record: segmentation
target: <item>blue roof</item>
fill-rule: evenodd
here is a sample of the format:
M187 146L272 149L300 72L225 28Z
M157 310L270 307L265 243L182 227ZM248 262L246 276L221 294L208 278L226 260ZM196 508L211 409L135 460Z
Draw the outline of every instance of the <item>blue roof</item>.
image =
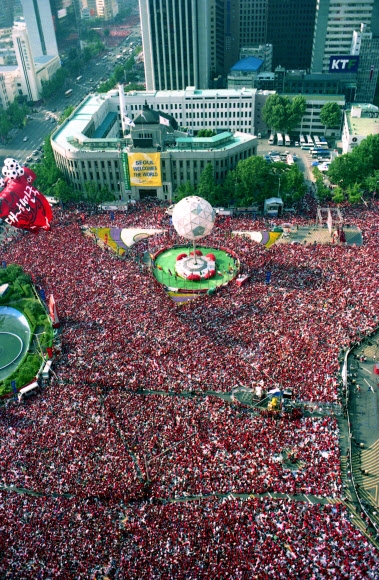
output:
M231 71L258 72L261 67L264 61L260 59L253 56L251 56L240 60L231 68Z

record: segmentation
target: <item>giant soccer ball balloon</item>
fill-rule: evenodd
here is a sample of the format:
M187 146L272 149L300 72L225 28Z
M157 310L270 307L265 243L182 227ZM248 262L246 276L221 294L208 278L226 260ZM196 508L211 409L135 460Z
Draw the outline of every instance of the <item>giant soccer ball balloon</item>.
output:
M197 196L190 196L183 199L175 205L172 216L172 222L177 233L186 239L195 240L202 238L210 234L213 228L215 219L215 212L209 202L202 198Z

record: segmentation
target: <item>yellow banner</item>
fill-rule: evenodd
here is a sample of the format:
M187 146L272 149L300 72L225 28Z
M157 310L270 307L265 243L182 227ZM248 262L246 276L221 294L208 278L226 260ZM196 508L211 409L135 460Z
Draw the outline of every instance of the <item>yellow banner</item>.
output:
M160 157L160 153L140 153L128 153L128 160L131 186L162 186Z

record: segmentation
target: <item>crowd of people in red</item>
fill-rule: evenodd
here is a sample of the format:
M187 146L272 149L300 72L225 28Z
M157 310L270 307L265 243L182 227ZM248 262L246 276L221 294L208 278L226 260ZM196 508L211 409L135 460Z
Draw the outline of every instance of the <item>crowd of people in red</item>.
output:
M339 352L377 327L379 231L378 208L345 211L363 231L364 246L279 244L267 250L249 239L231 235L231 230L264 230L262 220L233 219L218 222L206 245L234 250L251 282L240 289L234 282L210 296L177 307L139 260L145 250L152 252L171 243L180 243L160 205L136 205L129 214L116 214L112 224L106 215L85 216L88 225L151 228L167 227L167 232L136 244L124 259L104 250L82 232L76 212L56 210L52 231L35 236L26 233L2 248L0 260L22 265L47 295L54 293L62 325L61 352L55 353L53 378L37 398L0 408L0 457L1 475L0 530L5 538L0 568L5 578L168 578L376 578L379 571L379 554L349 522L347 511L339 505L311 506L298 501L266 499L235 500L229 494L309 494L337 500L343 496L337 422L331 417L268 416L221 397L239 387L291 389L296 400L330 403L339 403ZM222 493L226 498L192 500L191 497ZM270 285L265 282L267 270L271 272Z

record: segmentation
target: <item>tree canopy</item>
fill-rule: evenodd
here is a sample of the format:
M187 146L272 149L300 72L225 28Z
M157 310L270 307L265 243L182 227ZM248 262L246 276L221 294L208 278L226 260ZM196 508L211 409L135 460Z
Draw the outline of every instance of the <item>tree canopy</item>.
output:
M298 95L292 99L290 99L286 96L275 94L268 97L262 111L262 117L267 126L276 131L287 133L291 133L300 122L306 110L306 99L300 95Z
M325 130L330 127L339 127L341 122L341 116L342 114L339 105L335 102L328 102L321 108L320 113L320 119L321 123L325 126Z

